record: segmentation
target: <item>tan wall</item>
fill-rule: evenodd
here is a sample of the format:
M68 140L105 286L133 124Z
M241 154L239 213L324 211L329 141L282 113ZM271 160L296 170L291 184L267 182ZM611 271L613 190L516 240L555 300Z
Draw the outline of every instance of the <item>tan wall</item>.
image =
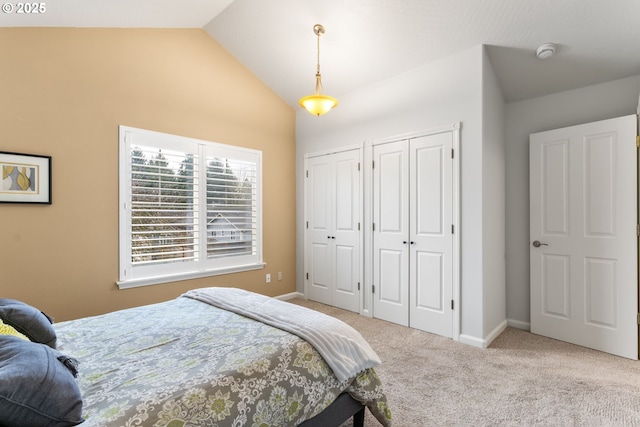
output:
M1 28L0 33L0 150L53 156L53 205L0 204L0 297L20 299L42 309L59 321L170 299L191 288L207 286L235 286L273 296L295 291L295 115L293 110L233 58L203 30L183 29L78 29ZM118 128L119 124L261 150L263 154L263 193L264 259L267 265L263 270L122 290L115 283L118 277ZM272 273L272 283L265 284L265 273ZM283 271L283 281L277 281L277 271Z

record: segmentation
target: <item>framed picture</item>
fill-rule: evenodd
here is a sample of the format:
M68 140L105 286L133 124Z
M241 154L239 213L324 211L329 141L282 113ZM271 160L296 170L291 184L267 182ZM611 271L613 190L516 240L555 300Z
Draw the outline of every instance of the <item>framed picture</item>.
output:
M0 190L0 203L29 203L52 204L51 191L51 156L44 156L0 151L0 169L1 173Z

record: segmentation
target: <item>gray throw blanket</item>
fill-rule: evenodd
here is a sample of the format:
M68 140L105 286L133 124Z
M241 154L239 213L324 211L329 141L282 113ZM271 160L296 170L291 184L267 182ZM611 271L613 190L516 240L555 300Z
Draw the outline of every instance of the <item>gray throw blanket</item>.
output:
M319 312L283 301L237 288L226 288L213 287L196 289L186 292L182 296L198 300L212 305L256 320L299 336L311 344L322 356L341 382L353 377L364 369L375 367L382 362L375 352L359 333L350 326L337 319Z

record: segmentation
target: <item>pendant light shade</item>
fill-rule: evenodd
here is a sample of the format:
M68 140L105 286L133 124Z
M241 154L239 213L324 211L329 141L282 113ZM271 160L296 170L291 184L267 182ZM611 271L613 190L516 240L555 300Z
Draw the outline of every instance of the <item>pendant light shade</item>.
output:
M323 89L322 85L320 69L320 36L325 33L324 27L318 23L312 28L317 37L317 59L316 80L315 93L304 97L299 100L299 105L303 107L312 114L319 116L324 114L339 104L336 98L322 94Z

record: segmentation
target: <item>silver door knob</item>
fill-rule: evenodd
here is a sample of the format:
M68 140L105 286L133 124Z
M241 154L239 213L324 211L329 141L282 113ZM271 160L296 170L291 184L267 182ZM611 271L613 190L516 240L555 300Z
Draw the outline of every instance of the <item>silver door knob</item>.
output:
M537 248L541 246L548 246L548 244L544 243L539 242L541 241L536 240L532 242L533 246Z

